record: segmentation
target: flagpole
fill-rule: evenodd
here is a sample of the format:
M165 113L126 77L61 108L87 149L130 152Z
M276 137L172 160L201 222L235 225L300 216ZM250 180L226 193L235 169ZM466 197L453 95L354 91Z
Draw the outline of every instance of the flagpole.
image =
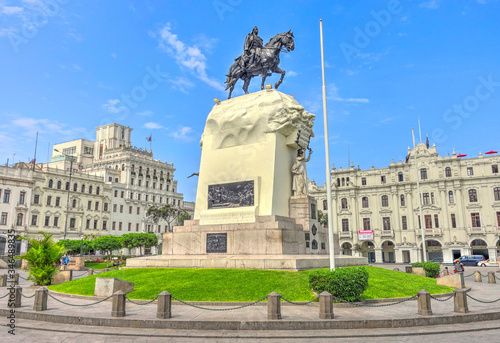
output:
M419 178L416 155L415 142L415 137L413 127L412 130L412 134L414 146L414 154L415 168L417 185L417 189L419 205L419 223L421 231L422 239L422 247L423 255L422 257L424 262L427 262L426 248L425 243L425 229L424 227L425 223L422 223L423 218L422 211L422 202L420 190L419 179Z
M37 131L36 138L35 149L33 163L33 170L35 170L36 160L37 145L38 139L38 133Z
M330 271L335 271L334 242L333 225L331 181L330 167L329 150L328 125L326 96L325 75L324 53L323 42L323 32L322 19L320 19L320 34L321 52L322 74L322 85L323 107L324 130L325 142L326 175L327 200L328 216L328 229L330 264Z

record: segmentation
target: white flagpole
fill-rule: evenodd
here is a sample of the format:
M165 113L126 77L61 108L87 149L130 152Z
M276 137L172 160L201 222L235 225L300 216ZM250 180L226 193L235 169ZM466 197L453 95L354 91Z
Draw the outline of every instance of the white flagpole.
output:
M323 34L322 19L320 19L320 33L321 51L322 73L322 84L323 106L324 127L325 145L326 169L326 178L327 196L328 218L328 229L330 264L330 270L335 270L334 243L334 237L333 230L334 232L333 219L332 203L331 180L330 168L329 149L328 127L327 110L326 94L325 77L324 51L323 44Z

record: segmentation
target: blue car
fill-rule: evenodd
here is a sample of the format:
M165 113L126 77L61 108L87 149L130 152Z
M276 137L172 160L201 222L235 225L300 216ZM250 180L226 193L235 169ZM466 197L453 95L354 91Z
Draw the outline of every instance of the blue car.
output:
M464 255L466 256L461 256L458 260L461 264L466 265L472 265L477 266L478 264L478 262L485 261L485 259L483 255Z

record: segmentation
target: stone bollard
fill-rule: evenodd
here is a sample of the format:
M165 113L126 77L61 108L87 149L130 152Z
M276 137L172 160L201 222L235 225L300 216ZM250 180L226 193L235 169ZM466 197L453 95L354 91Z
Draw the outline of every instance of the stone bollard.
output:
M281 315L281 306L280 301L281 297L278 293L274 292L268 294L268 302L267 307L268 311L267 315L267 319L273 320L277 320L282 318Z
M18 285L17 285L12 288L9 289L8 303L8 307L13 308L17 308L21 307L21 298L22 288Z
M69 280L70 281L74 280L73 279L73 270L69 270L69 275L70 273Z
M425 290L421 290L417 293L418 297L418 315L422 315L427 316L432 315L430 293Z
M459 273L460 276L461 288L465 288L466 287L465 284L465 280L464 273Z
M14 275L14 280L15 280L17 285L19 285L19 275L20 274L16 273Z
M122 291L118 291L113 294L112 301L112 314L111 312L112 317L124 317L126 313L125 314L126 297L126 293Z
M476 271L474 272L475 278L475 282L482 282L482 279L480 271Z
M5 275L1 275L0 278L0 287L6 287L7 285L7 275L3 274Z
M319 296L319 301L320 309L319 318L322 319L332 319L334 318L333 307L333 297L329 292L323 291Z
M103 271L103 272L107 272L110 270L108 268L104 268Z
M405 272L408 273L412 274L413 273L412 268L412 266L405 266Z
M495 274L495 273L490 271L489 273L488 271L488 283L496 284L494 283L496 283Z
M17 273L12 276L14 277L9 277L12 275L7 276L8 283L10 283L10 286L14 286L19 285L19 274Z
M399 273L400 269L396 267L397 268L393 268L393 271L398 271Z
M90 276L94 274L94 270L91 268L89 268L88 271L88 276Z
M454 312L459 313L467 313L469 312L467 302L467 293L468 289L456 289L452 292L454 292Z
M48 289L45 287L41 287L35 291L35 298L33 308L34 311L43 311L47 310Z
M171 301L172 297L170 293L166 291L162 291L158 296L157 317L159 319L167 319L171 318Z

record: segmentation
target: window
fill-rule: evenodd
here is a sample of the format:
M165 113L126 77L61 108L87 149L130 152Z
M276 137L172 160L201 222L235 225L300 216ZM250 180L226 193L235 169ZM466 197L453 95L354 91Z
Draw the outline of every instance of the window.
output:
M388 231L392 230L391 229L390 224L390 217L383 217L383 230Z
M93 155L93 149L92 147L84 146L84 154Z
M129 214L132 214L132 206L129 206Z
M422 196L422 205L427 206L425 205L429 205L429 193L423 193Z
M100 187L96 187L96 195L99 195L100 193Z
M37 224L37 215L32 215L32 219L31 224L32 226L36 226Z
M398 174L398 180L399 182L403 182L404 179L403 174L404 173L400 172Z
M349 226L348 219L342 219L342 232L349 232Z
M75 218L71 218L70 221L70 228L75 228L76 223L76 219Z
M140 207L137 207L137 215L141 214L140 213Z
M497 226L500 227L500 212L496 212L497 220Z
M420 175L422 180L427 179L427 172L426 168L422 168L421 170L420 168Z
M115 230L116 226L116 222L114 220L112 223L112 230Z
M73 186L73 191L76 192L77 190L77 186L76 182Z
M386 183L386 176L381 176L381 183L384 184Z
M56 207L60 206L60 197L56 197L55 201L55 205Z
M402 230L407 230L407 218L406 216L402 216Z
M76 199L73 199L72 203L72 207L75 208L76 206Z
M469 202L477 202L477 191L475 189L471 189L468 191L469 195Z
M368 197L362 197L362 208L368 208L369 206Z
M104 206L103 204L104 207L103 209L106 213L108 210L108 203L104 203Z
M66 182L65 190L69 190L70 188L70 183L68 182Z
M419 214L418 217L418 221L419 229L421 229L421 220L419 219L421 219Z
M146 180L146 183L145 187L149 187L149 181Z
M36 194L34 196L34 204L39 204L39 196L40 195Z
M83 183L81 187L81 192L84 193L85 191L85 186Z
M156 184L157 183L153 182L153 189L156 189Z
M113 207L113 212L117 212L117 204L114 204Z
M139 223L136 223L136 232L140 231L139 230Z
M48 187L51 188L53 188L53 181L51 178L48 183Z
M455 214L451 214L451 222L452 228L456 228L457 227L456 224L456 219Z
M121 191L121 198L124 198L124 191Z
M496 201L500 201L500 187L495 187L494 190L494 200Z
M122 222L119 222L119 231L123 230L122 229Z
M45 216L45 220L44 225L46 227L48 227L50 222L50 216Z
M163 184L160 184L160 190L164 189L163 188Z
M328 210L328 204L326 199L324 200L323 201L323 210L326 210L324 211Z
M7 212L2 212L0 221L0 225L7 225Z
M123 205L120 205L120 213L123 213Z
M366 177L363 177L361 180L362 185L365 186L367 184L366 181Z
M52 196L47 196L47 206L50 206L51 204L51 202Z
M480 217L479 213L471 213L472 227L475 228L481 228Z
M141 198L141 194L138 194L138 199L140 202Z
M94 220L94 222L93 229L96 230L97 230L98 220Z
M141 186L142 182L142 181L140 178L138 181L138 186Z
M449 202L450 204L454 204L454 196L453 191L449 191L448 193L449 197Z
M434 204L434 193L432 192L430 193L431 197L431 204Z
M99 209L99 203L97 200L95 203L95 210L98 211Z
M4 193L3 202L5 203L9 203L10 201L10 190L5 190Z
M74 146L72 147L63 149L63 155L71 155L76 153L76 146Z
M363 218L363 230L370 230L370 218Z
M91 209L92 201L88 201L88 204L87 209L90 210Z
M498 165L492 165L492 172L493 174L497 174L498 172Z
M424 215L425 224L425 228L428 229L432 229L432 219L431 215Z
M103 220L102 229L102 230L106 230L107 225L107 221Z
M437 213L436 215L435 213L434 218L435 228L439 228L439 221Z
M404 207L405 205L405 197L402 193L400 196L400 198L401 206Z
M128 224L128 231L131 231L131 225L133 224L129 223Z
M58 226L58 221L59 217L54 217L54 222L53 226L56 227Z
M27 193L23 192L20 192L19 200L19 204L24 204L25 200L25 194Z
M116 189L114 192L114 197L117 197L118 196L118 192Z
M452 175L451 169L450 167L446 167L445 170L445 177L451 177Z
M90 219L87 219L86 222L86 229L89 229L90 225Z
M130 192L130 199L133 199L133 192Z
M388 205L388 197L387 195L383 195L381 198L382 202L382 206L385 207L389 206Z
M22 213L18 213L17 216L16 225L19 226L23 225L23 215Z
M145 200L147 203L148 199L148 194L146 194L145 196Z
M342 209L346 209L348 208L347 203L347 198L342 198L341 201L341 207Z
M89 186L89 194L92 194L92 191L93 187L91 186Z
M62 185L61 181L58 181L57 184L57 189L61 189Z
M121 169L123 171L125 170L125 166L123 163Z
M134 178L131 178L131 185L134 185Z
M467 174L468 176L472 176L473 174L473 167L467 167Z

